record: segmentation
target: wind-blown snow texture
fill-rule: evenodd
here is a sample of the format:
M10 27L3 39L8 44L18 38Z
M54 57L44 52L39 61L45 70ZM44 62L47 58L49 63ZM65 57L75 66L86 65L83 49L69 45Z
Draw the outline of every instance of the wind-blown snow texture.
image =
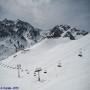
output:
M65 38L63 41L63 38L64 37L56 39L58 38L52 39L54 38L49 39L47 38L30 48L20 51L15 54L4 60L0 61L0 85L5 86L15 86L19 87L19 90L90 90L90 68L90 34L87 35L77 40L74 40L70 41L69 38ZM40 74L41 78L41 82L37 81L37 76L34 76L34 72L36 67L41 67L42 69L41 73ZM21 64L21 68L20 73L21 77L19 79L17 76L17 71L18 73L16 66L17 64ZM77 56L79 55L82 50L82 57ZM60 62L61 67L57 67L57 66ZM47 73L42 73L45 71L47 71Z
M81 38L83 36L87 35L88 33L88 32L81 30L79 30L75 28L73 28L68 25L58 25L54 27L49 30L43 30L36 28L30 24L24 21L18 20L14 21L5 19L1 21L0 22L0 60L2 60L17 52L26 48L28 48L33 45L47 38L49 39L53 38L54 39L59 38L63 38L62 42L63 41L67 39L66 38L70 40L75 40Z

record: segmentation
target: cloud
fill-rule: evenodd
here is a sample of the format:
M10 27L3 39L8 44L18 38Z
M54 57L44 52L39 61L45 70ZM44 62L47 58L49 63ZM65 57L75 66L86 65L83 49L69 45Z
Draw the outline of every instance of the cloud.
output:
M90 22L90 11L89 7L90 7L89 5L90 1L88 0L0 0L0 19L2 19L6 17L12 19L18 19L18 18L29 22L33 24L34 26L46 29L52 27L57 24L69 24L69 25L77 27L82 29L86 29L90 28L89 24Z

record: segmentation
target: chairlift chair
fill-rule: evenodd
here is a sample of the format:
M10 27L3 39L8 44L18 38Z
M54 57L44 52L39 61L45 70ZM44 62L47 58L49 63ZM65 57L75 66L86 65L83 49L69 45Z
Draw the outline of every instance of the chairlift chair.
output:
M36 76L36 72L34 72L34 76Z
M26 73L29 74L29 72Z
M58 67L62 67L60 63L56 66Z
M82 54L77 55L80 57L82 57Z
M44 72L45 73L47 73L46 69Z

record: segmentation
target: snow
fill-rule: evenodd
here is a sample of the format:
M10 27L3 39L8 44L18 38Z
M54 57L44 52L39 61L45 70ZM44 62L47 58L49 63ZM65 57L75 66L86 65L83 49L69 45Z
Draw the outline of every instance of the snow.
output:
M68 42L69 39L67 38L63 40L62 38L54 39L46 39L30 48L25 49L27 50L21 51L20 51L17 53L4 60L0 61L0 86L15 86L19 87L19 90L90 90L90 78L89 80L90 72L90 40L90 34L87 35L78 40L73 40ZM37 76L34 76L34 72L36 68L38 68L41 67L42 69L41 74L40 72L41 79L40 83L37 79ZM21 68L20 73L21 77L19 79L17 74L18 72L17 67L16 69L17 64L21 64ZM83 56L81 57L78 56L81 48ZM58 67L56 66L60 63L62 67ZM47 71L47 73L42 73L45 71Z

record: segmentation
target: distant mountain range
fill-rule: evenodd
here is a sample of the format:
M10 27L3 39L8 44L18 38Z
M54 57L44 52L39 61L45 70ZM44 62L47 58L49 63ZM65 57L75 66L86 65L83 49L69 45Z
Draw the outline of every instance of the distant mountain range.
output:
M19 19L15 21L6 19L5 19L1 21L0 22L0 60L2 60L13 54L17 52L33 45L47 38L48 39L54 38L52 39L54 39L62 37L63 39L68 38L71 40L76 40L88 34L89 32L81 30L79 30L76 28L72 28L71 26L67 25L58 25L48 30L44 30L37 28L36 28L27 22L19 20Z

